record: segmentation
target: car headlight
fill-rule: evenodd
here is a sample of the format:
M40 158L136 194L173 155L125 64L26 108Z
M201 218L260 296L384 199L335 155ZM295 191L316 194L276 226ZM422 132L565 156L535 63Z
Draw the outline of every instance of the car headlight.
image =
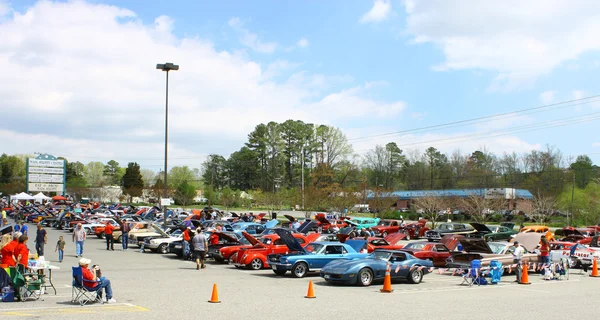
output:
M280 261L285 264L288 262L288 259L284 258L281 258Z
M245 259L247 255L245 253L242 257L242 261L243 260Z

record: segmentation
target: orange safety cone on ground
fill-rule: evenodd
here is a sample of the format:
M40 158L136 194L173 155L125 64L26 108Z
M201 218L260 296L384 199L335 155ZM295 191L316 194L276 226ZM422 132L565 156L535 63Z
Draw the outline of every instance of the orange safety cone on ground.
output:
M309 283L307 295L306 294L305 298L316 298L315 294L314 293L313 284L311 280Z
M212 299L207 302L214 303L219 303L221 302L218 297L217 283L213 284L213 288L211 298Z
M529 266L527 262L525 260L522 266L522 269L521 282L518 283L527 285L531 284L528 279L528 270Z
M391 270L391 266L392 265L388 264L386 270L383 287L384 288L380 289L380 292L385 293L389 293L393 292L393 290L391 284L391 278L390 274Z
M593 261L592 267L592 271L590 275L590 277L598 277L600 276L598 271L598 267L597 258L594 258Z

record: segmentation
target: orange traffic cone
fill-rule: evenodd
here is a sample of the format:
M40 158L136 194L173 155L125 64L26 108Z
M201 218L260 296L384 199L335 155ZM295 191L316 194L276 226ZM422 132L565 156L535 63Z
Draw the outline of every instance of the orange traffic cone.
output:
M311 280L309 283L307 295L306 294L305 298L316 298L315 294L314 293L313 284Z
M596 257L595 259L594 257L592 267L592 271L590 275L590 277L598 277L600 276L598 270L598 265Z
M528 270L529 266L527 262L525 260L522 267L522 269L521 282L518 284L523 284L527 285L531 284L528 279Z
M384 280L383 288L379 290L381 291L379 292L385 293L389 293L393 292L393 290L391 284L391 278L390 274L391 270L391 265L388 264L387 269L386 267L386 272Z
M212 299L207 302L214 303L220 303L218 296L217 283L213 284L213 288L211 298Z

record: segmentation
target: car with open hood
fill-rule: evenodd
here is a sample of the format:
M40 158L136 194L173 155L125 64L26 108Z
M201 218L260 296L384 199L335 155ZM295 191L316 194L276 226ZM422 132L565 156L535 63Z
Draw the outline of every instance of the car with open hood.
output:
M241 248L237 253L236 259L231 263L238 268L245 268L253 270L259 270L263 268L270 268L268 261L267 256L271 254L280 254L288 252L288 248L278 234L263 235L259 242L250 248ZM307 237L300 233L293 233L292 235L301 246L306 246L309 242Z
M455 249L459 242L458 239L463 238L461 235L447 235L438 243L434 243L422 241L412 242L409 243L401 249L398 250L406 252L420 259L433 261L432 262L435 267L445 267L447 258L451 256L451 252Z
M463 249L459 252L451 252L451 256L446 261L446 266L452 268L468 268L472 260L481 260L482 266L486 267L490 265L491 261L497 260L504 265L513 264L513 253L516 248L513 243L507 242L488 242L480 238L460 238L459 242ZM533 253L539 243L541 235L537 234L519 234L514 238L527 251L523 256L523 260L533 263L539 262L539 258L537 254Z
M402 220L390 220L386 219L384 220L380 220L376 226L372 227L372 229L376 236L387 237L388 234L397 233L400 229L402 224Z
M250 248L256 245L260 242L260 238L257 238L245 232L242 232L241 237L247 241L242 241L238 244L228 246L220 247L218 255L223 261L228 261L232 262L236 260L237 254L238 251L243 248ZM237 233L235 234L240 236Z
M488 241L494 241L505 240L507 241L511 239L513 235L517 234L517 231L513 229L514 227L514 223L504 223L501 225L487 225L480 223L476 223L474 222L469 224L477 231L468 235L472 237L485 239L483 240Z
M595 228L585 227L587 228L576 228L568 226L561 229L555 230L554 234L555 238L559 239L559 241L571 242L575 242L583 244L588 244L592 241L592 237L596 235L597 231Z
M278 219L273 219L264 224L257 223L251 222L239 222L232 225L234 232L240 234L244 231L250 234L257 235L261 234L266 229L270 228L274 228L278 223Z
M427 230L424 234L428 241L432 242L435 241L440 241L443 236L447 234L467 234L472 233L476 230L468 224L460 223L440 223L435 230Z
M571 267L583 267L587 269L587 266L591 265L594 259L600 259L600 249L573 242L558 241L550 242L550 257L553 262L559 261L563 258L569 258L571 262Z
M520 229L518 233L537 233L545 235L548 241L554 241L556 240L551 232L549 227L545 226L538 225L534 225L532 226L526 226Z
M268 255L268 261L274 273L279 276L283 275L289 270L294 277L301 278L311 271L318 271L328 263L335 260L344 260L362 258L366 257L367 253L359 253L366 243L366 240L349 240L344 243L334 242L316 242L310 243L304 247L287 231L283 230L277 232L288 248L288 254L274 254Z
M221 263L228 261L229 257L228 255L225 259L221 253L221 249L226 247L237 246L250 246L250 243L245 236L240 236L235 233L227 231L218 231L213 233L213 235L218 237L218 243L215 244L209 243L207 254L209 257L213 258L216 262ZM253 238L252 236L248 235L248 236Z
M391 267L390 276L392 280L401 279L413 284L417 284L421 282L425 274L429 273L433 265L431 261L417 258L409 253L400 251L378 249L365 258L361 259L345 260L338 260L330 262L321 269L320 276L325 279L328 283L337 284L355 284L361 286L367 286L371 285L373 281L384 279L388 265Z
M350 217L345 220L346 223L356 228L356 229L360 229L364 228L366 229L374 227L379 223L380 219L378 218L372 218L354 217Z
M167 238L170 236L161 227L160 225L155 224L151 224L148 229L144 231L134 232L129 232L129 245L135 245L140 246L144 243L144 239L148 237L162 237Z
M401 233L393 233L388 235L384 238L376 237L370 237L366 240L368 241L367 248L368 254L376 250L383 249L391 250L395 250L403 248L407 242L402 241L406 238L406 235Z
M426 231L430 230L426 225L428 221L427 219L421 219L416 222L406 223L401 226L398 231L400 233L406 234L407 236L406 240L417 239L424 237Z
M156 252L164 254L168 253L168 245L175 241L180 241L182 238L182 234L181 230L176 230L168 234L164 233L159 236L149 236L145 237L143 241L143 245L144 249L148 249L153 252Z

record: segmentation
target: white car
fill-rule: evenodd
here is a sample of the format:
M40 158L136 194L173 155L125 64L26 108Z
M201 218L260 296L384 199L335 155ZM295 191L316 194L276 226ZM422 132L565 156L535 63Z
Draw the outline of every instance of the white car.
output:
M178 241L182 239L182 234L181 230L177 230L169 235L164 235L157 237L145 237L143 245L144 249L149 249L153 252L156 252L164 254L168 253L168 246L171 242Z
M114 221L114 219L110 218L99 218L95 220L97 221L95 222L90 223L86 224L83 224L82 227L88 235L90 235L94 233L95 226L96 227L100 227L106 225L100 222L107 221Z

